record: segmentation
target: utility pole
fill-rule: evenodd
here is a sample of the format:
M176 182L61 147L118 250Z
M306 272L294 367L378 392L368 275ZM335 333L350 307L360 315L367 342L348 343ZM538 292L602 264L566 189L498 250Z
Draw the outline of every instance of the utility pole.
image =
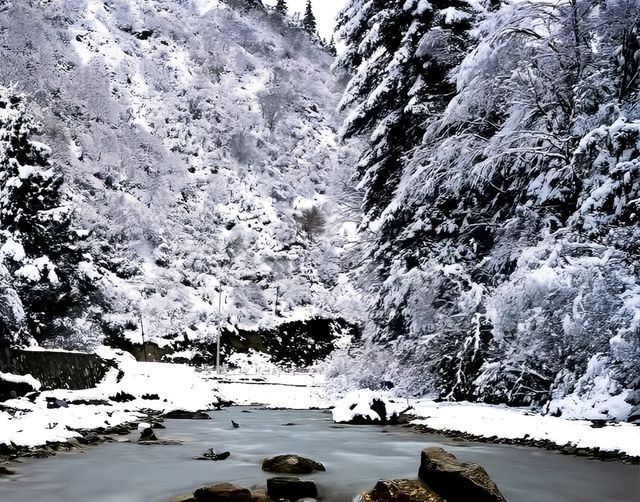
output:
M144 361L147 362L146 342L145 339L143 321L143 317L141 307L139 310L140 327L141 329L142 342L143 352Z
M218 330L216 348L216 372L219 376L220 372L220 350L221 340L222 330L221 332L222 324L221 308L222 302L222 287L220 287L219 297L218 320Z

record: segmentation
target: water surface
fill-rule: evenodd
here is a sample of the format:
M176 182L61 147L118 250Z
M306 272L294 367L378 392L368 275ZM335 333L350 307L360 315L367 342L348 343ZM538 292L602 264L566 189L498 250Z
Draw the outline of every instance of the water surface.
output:
M358 493L373 486L378 478L416 478L422 448L441 445L462 460L477 462L484 466L510 502L640 502L640 471L638 466L573 457L534 448L477 443L418 433L401 427L361 426L335 426L329 413L321 411L264 410L235 407L212 414L213 420L166 420L167 429L157 431L159 438L184 441L181 446L144 446L136 444L106 444L81 452L61 453L50 459L30 459L14 466L19 475L12 478L0 478L0 502L162 502L175 495L191 492L201 484L230 481L249 487L263 487L269 474L260 470L260 463L264 457L282 453L296 453L324 463L328 472L306 476L316 481L324 502L350 502ZM232 453L229 459L219 462L192 460L209 448ZM241 424L239 429L232 428L231 419Z

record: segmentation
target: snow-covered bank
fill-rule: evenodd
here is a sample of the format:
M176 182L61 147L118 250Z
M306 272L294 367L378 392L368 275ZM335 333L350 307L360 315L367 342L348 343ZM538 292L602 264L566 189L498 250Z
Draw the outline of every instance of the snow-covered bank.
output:
M174 410L194 411L213 408L220 400L214 385L201 377L194 368L186 365L155 363L138 363L131 355L104 351L100 355L114 360L117 366L111 369L103 381L96 388L81 390L54 390L41 392L32 401L27 398L13 399L1 403L6 411L0 411L0 444L30 447L43 445L47 443L64 442L81 436L76 430L85 429L109 429L125 423L139 421L147 415L142 410L164 413Z
M464 402L458 403L443 402L437 403L432 400L420 400L413 403L411 414L418 417L410 423L441 431L454 431L479 437L515 440L548 441L559 446L570 444L576 448L595 449L611 452L617 451L632 457L640 457L640 426L624 423L613 423L600 427L594 427L591 420L573 420L535 414L526 409Z
M270 408L304 409L327 408L331 407L332 402L326 394L324 386L324 377L318 374L308 373L287 373L271 375L244 375L231 373L220 377L217 383L217 387L221 400L227 402L232 402L237 405L258 405Z
M335 404L333 416L335 422L351 422L360 417L368 417L375 421L379 421L379 409L375 409L374 403L383 403L388 415L405 411L410 403L410 409L406 412L414 418L410 423L436 432L451 433L482 438L530 444L538 442L545 444L551 443L561 447L570 446L577 449L595 450L614 453L619 456L640 457L640 426L626 423L595 424L590 420L579 420L540 415L524 408L514 408L465 402L436 402L432 399L425 398L409 402L395 398L389 392L374 392L366 389L349 393Z
M52 443L63 443L81 436L77 430L110 429L126 423L138 422L147 418L149 412L162 414L175 410L195 411L212 409L222 402L240 405L257 405L273 408L306 409L330 407L331 403L325 395L323 376L318 373L283 373L274 366L262 367L259 374L250 374L246 368L218 375L211 371L197 371L194 367L178 364L138 362L129 354L102 348L99 355L114 362L114 367L97 387L83 390L53 390L31 395L32 401L27 397L0 402L0 444L29 448Z

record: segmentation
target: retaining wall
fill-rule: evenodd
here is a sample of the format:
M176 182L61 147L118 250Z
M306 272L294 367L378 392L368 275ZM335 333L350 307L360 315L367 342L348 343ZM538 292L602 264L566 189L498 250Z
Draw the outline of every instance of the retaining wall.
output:
M95 387L104 377L110 364L95 354L58 351L41 351L0 348L0 371L21 375L30 374L41 382L43 390L54 389L85 389Z

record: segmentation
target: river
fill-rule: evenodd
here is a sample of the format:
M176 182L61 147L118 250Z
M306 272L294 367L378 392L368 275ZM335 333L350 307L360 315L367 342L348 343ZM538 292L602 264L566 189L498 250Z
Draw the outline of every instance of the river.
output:
M260 470L260 463L264 457L282 453L296 453L324 463L328 471L307 476L317 482L323 502L351 502L358 493L373 486L378 478L416 478L421 448L440 445L461 459L482 464L510 502L636 502L640 500L639 467L618 462L602 462L534 448L477 443L418 433L402 427L358 426L342 426L333 424L329 413L321 411L267 410L235 407L212 413L213 420L165 420L166 430L157 430L158 438L183 441L179 446L145 446L132 443L108 443L79 452L61 453L50 459L29 459L12 467L19 473L16 477L0 478L0 502L163 502L176 495L191 492L202 484L226 481L236 482L248 487L263 486L269 474ZM218 462L193 460L209 448L231 452L231 458ZM240 424L240 428L233 429L231 419Z

